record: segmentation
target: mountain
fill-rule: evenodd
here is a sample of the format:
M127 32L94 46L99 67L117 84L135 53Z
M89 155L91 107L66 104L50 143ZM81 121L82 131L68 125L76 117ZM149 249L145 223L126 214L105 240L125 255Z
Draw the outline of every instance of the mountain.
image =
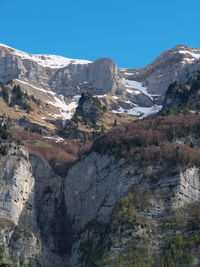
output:
M178 45L172 49L167 50L146 67L137 69L119 69L126 79L135 80L142 83L146 87L149 94L154 94L164 96L167 89L170 84L175 81L186 82L188 78L198 72L199 68L200 49L193 48L186 46L182 45Z
M134 69L118 69L116 63L109 59L103 58L93 62L85 60L75 60L53 55L33 55L25 53L1 44L0 47L0 82L5 83L12 80L19 84L25 90L57 109L57 114L51 114L51 119L54 117L64 119L70 119L77 104L77 100L80 96L82 92L88 92L105 100L109 99L107 104L112 112L137 116L145 116L149 114L158 112L161 108L165 93L169 85L176 80L184 83L191 76L197 73L199 68L200 50L193 48L181 45L166 51L153 62L144 68Z
M50 55L31 55L1 44L0 49L0 209L0 266L35 267L61 267L142 266L153 267L200 266L200 223L199 219L200 203L200 139L199 135L200 123L199 105L200 79L200 49L180 45L166 51L146 67L135 69L119 69L111 59L102 58L94 62L71 59Z

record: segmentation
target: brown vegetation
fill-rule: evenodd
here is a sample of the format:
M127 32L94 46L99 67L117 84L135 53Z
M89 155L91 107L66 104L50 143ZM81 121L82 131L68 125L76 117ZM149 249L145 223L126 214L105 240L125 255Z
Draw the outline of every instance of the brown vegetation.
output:
M137 163L144 165L155 162L161 162L171 164L179 163L183 165L196 164L200 165L200 152L192 146L194 146L193 144L181 143L182 144L176 142L177 139L186 139L189 135L199 140L200 134L200 116L197 114L187 114L189 115L179 114L180 115L162 116L151 119L146 119L139 121L135 121L126 125L116 127L107 134L97 139L92 148L95 152L104 153L106 152L114 154L118 158L124 157L129 163Z
M60 175L66 175L68 170L86 150L90 148L91 144L89 142L82 144L80 140L63 140L58 142L56 139L50 139L46 137L42 136L37 133L30 133L32 132L16 129L12 129L11 132L13 137L23 143L28 149L29 153L40 157L50 166L52 167L55 172Z

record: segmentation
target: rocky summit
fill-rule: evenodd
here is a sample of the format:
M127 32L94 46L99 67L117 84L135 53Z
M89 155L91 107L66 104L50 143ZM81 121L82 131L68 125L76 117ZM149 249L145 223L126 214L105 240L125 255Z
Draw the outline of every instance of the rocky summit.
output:
M54 55L32 55L0 44L0 266L13 267L119 267L123 266L146 267L200 266L200 134L200 49L179 45L163 53L150 64L144 68L119 69L112 59L102 58L92 62L86 60L72 59Z

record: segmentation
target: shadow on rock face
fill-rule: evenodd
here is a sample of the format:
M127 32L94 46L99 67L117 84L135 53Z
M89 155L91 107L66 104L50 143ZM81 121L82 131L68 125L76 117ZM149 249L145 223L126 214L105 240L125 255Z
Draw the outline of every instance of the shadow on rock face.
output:
M36 223L34 227L35 234L40 237L42 246L40 255L38 255L39 259L43 267L68 266L68 261L70 256L74 238L73 222L68 213L65 201L64 189L64 178L56 175L51 170L41 159L34 156L30 159L33 171L33 175L35 179L35 185L31 199L34 204ZM27 205L25 205L21 213L19 220L19 224L24 226L29 228L32 226L30 225L24 225L25 217L29 216L27 212Z

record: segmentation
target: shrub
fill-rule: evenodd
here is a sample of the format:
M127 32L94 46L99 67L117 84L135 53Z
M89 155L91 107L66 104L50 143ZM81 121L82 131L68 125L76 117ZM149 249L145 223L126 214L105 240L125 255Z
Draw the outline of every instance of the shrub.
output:
M106 134L98 138L94 143L91 150L100 153L109 153L113 154L118 158L124 158L131 164L138 164L144 166L151 162L152 165L157 161L172 165L180 164L183 166L200 165L200 152L192 146L190 146L191 142L187 144L178 144L174 142L177 139L182 138L186 138L190 135L199 138L200 126L200 116L195 114L178 115L174 115L163 117L159 117L152 119L145 119L141 121L137 121L124 125L116 127Z
M5 146L1 146L0 148L0 152L2 156L6 156L8 152L7 149L7 147Z
M27 263L29 264L23 264L22 267L33 267L35 266L31 263Z
M5 102L8 103L9 98L8 89L7 88L3 86L2 89L2 96Z

